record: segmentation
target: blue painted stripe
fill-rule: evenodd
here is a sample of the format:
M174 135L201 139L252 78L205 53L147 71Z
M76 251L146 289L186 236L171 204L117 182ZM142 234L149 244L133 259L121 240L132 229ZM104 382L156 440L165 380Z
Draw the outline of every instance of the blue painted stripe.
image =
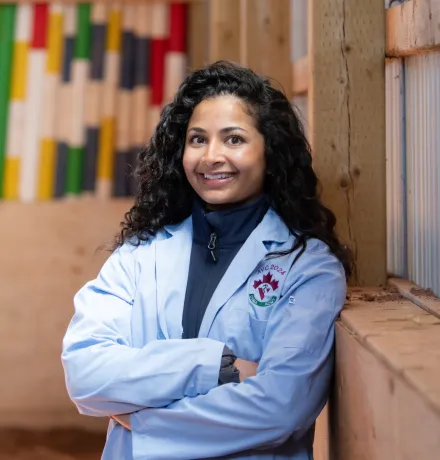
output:
M85 154L83 168L83 191L93 191L95 190L97 174L97 164L99 145L99 135L100 131L99 127L88 127L86 133L86 137Z
M91 62L91 78L95 80L103 80L104 76L104 61L106 44L107 26L103 24L92 24L92 39Z
M129 149L128 151L116 151L114 173L113 192L114 196L118 197L129 196L131 193L131 183L132 168L131 164L132 158L132 153Z
M75 38L73 37L66 37L64 41L64 55L63 59L62 78L62 82L71 82L71 73L73 58L74 58Z
M54 196L59 198L64 196L65 194L67 178L67 170L68 158L69 146L67 142L59 142L57 145L57 149L56 156L57 154L56 170L55 185Z
M141 37L137 37L136 41L135 64L135 78L134 76L136 86L144 86L150 84L150 62L151 42L150 38Z
M136 51L136 39L134 33L128 31L124 31L122 35L121 65L120 87L124 89L131 90L134 88L135 81Z

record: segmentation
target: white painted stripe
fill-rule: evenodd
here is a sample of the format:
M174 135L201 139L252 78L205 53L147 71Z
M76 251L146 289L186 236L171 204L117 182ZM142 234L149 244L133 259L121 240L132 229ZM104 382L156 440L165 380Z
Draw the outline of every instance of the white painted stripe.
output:
M32 202L36 200L37 182L37 177L39 166L40 133L41 131L41 109L43 102L43 92L41 88L43 84L45 76L46 50L36 49L29 52L29 68L27 83L28 104L26 110L26 124L20 174L19 195L22 202Z
M72 125L72 112L70 108L72 99L72 84L70 81L68 84L64 83L60 84L57 94L57 106L58 110L56 118L55 129L55 137L58 142L70 142L70 138L71 134L70 126Z
M95 80L88 80L86 93L85 108L85 123L87 127L99 127L101 115L101 110L103 87L103 82Z
M149 2L148 4L141 4L137 5L136 17L135 20L135 27L134 25L135 33L140 37L147 37L151 35L152 23L152 6Z
M107 23L107 7L104 3L98 2L100 3L94 3L92 6L91 17L91 21L95 24L103 24Z
M15 41L20 42L29 42L31 37L32 27L32 15L33 11L32 9L32 5L28 4L19 4L16 19Z
M131 145L131 127L133 104L133 92L125 89L120 89L118 96L118 113L116 127L116 146L118 151L130 149Z
M165 57L165 79L164 96L165 102L170 102L172 101L179 86L185 78L187 70L187 57L185 53L177 52L168 52Z
M98 179L96 187L96 194L99 199L108 199L112 194L112 181L108 179Z
M104 87L105 98L103 98L102 115L104 117L114 116L116 113L116 97L119 84L120 64L120 53L108 51L105 56Z
M26 102L22 100L15 100L10 102L9 109L9 118L7 140L6 153L7 157L17 157L21 155L24 136L23 135L25 124L26 110Z
M71 109L72 117L71 134L70 139L73 147L82 147L85 143L85 100L87 84L89 72L89 61L85 60L77 59L73 61L72 70L72 90Z
M46 74L44 84L44 103L42 107L43 116L41 133L43 138L48 139L53 139L55 136L55 121L57 114L56 108L57 106L57 98L58 96L57 91L59 86L60 76L59 74Z
M63 7L65 8L64 31L64 36L71 36L75 35L76 29L76 5L72 4L67 4Z
M51 3L50 4L50 14L62 14L63 10L63 4L59 2L53 2Z
M150 89L146 86L137 86L133 92L133 113L132 132L133 144L137 147L145 145L149 138L149 130L150 128L148 122L148 108L150 104Z
M133 5L127 4L129 5L124 5L122 17L122 27L123 31L133 31L136 20L136 9L135 5Z
M169 5L166 3L153 3L152 6L152 12L151 10L152 18L152 23L151 34L152 38L159 39L165 38L169 36Z

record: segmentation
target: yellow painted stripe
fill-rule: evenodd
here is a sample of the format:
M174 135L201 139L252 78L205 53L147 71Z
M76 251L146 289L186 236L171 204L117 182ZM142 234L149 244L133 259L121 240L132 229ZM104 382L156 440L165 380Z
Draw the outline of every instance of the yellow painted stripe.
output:
M53 196L53 192L55 175L55 162L56 144L54 140L50 139L42 139L40 146L41 151L40 160L37 196L42 200L51 198Z
M107 51L113 51L120 52L121 48L121 31L122 17L121 12L116 10L112 10L109 15L108 29L107 40L107 48L106 46Z
M112 179L113 175L113 171L115 148L115 117L107 118L102 120L100 136L99 154L98 161L98 179Z
M12 72L11 86L10 95L11 99L16 100L24 100L26 96L26 82L28 62L28 47L29 47L27 42L15 42L14 47L14 52Z
M19 196L19 187L20 159L19 157L5 157L5 170L4 193L4 198L8 200L18 200Z
M49 18L48 39L48 48L47 67L46 69L48 73L60 73L61 67L62 44L63 28L63 15L59 13L52 13Z

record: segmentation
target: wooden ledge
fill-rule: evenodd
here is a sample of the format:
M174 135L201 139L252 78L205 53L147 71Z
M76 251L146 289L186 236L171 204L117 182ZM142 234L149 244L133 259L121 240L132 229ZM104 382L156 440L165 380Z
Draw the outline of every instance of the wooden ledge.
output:
M408 0L400 4L389 8L386 13L386 55L390 57L397 57L418 54L440 48L440 2L437 0Z
M421 288L417 285L407 280L398 278L391 278L389 281L390 286L395 287L399 292L403 296L429 313L440 319L440 299L433 294L431 290L426 290Z
M366 289L354 288L350 290L349 299L341 315L340 322L362 345L380 360L396 375L400 377L416 390L423 400L440 416L440 320L436 317L420 308L400 294L395 288L388 290L378 288Z

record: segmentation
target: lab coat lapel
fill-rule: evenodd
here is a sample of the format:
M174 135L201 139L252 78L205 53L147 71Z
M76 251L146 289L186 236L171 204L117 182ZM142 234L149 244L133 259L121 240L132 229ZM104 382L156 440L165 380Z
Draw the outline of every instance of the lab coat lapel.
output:
M188 277L190 257L192 245L192 219L188 218L179 225L166 227L166 231L172 236L156 243L156 275L157 297L157 311L158 321L162 334L159 333L160 338L171 338L166 324L176 320L179 324L173 325L173 330L181 328L181 321Z
M269 209L263 220L246 241L230 265L215 291L208 306L203 319L199 333L199 337L207 337L213 322L219 310L230 298L248 279L259 263L271 250L266 247L265 242L277 242L284 243L288 239L289 233L288 229L278 216L273 210Z

